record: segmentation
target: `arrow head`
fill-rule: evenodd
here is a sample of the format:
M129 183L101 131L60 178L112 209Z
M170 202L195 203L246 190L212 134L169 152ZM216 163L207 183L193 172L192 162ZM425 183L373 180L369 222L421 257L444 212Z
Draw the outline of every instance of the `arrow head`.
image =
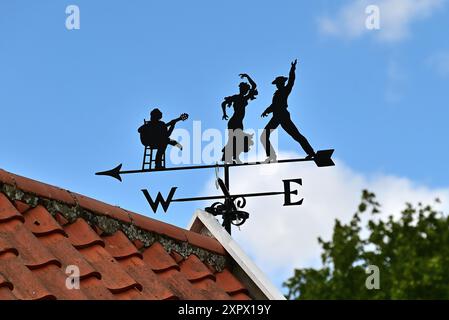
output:
M119 165L113 169L107 171L99 172L95 173L95 175L99 175L108 176L112 177L120 181L121 182L122 180L120 175L121 167L122 169L122 164Z
M315 157L314 156L314 161L318 167L321 167L334 166L335 164L331 158L334 151L334 149L330 149L328 150L323 150L317 151Z

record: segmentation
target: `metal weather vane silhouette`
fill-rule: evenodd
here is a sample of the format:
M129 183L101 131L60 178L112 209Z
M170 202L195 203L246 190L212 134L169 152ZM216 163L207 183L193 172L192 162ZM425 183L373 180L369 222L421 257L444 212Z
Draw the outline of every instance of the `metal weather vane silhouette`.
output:
M243 122L245 115L245 110L250 100L254 100L258 94L257 86L253 79L247 74L240 74L241 79L247 79L249 83L243 82L239 84L239 93L225 98L222 104L223 120L228 120L228 142L223 148L222 163L173 167L165 167L165 152L168 145L179 147L182 151L182 146L170 137L177 123L188 119L188 114L182 114L177 118L167 123L162 121L162 113L158 108L151 111L149 121L144 120L144 124L139 129L141 142L145 146L142 168L135 170L122 170L122 163L111 170L96 173L96 175L110 176L122 182L122 175L187 170L208 169L215 168L217 190L221 189L222 195L185 198L173 198L178 187L172 187L165 199L159 191L154 201L147 189L141 190L155 214L160 205L166 213L172 202L183 202L213 200L219 200L204 210L215 216L222 216L224 229L230 234L232 225L241 226L249 217L249 213L241 210L246 206L246 198L280 195L284 195L284 206L302 205L303 199L293 202L291 196L298 195L298 190L292 190L292 184L302 185L302 179L298 178L294 179L283 180L284 190L275 192L232 194L230 190L230 168L248 166L253 166L299 162L313 161L318 167L326 167L335 165L332 159L333 149L323 150L315 152L307 140L299 131L291 119L287 101L294 85L297 59L291 65L289 77L278 76L272 83L277 86L271 104L262 114L262 118L272 113L272 117L266 126L260 138L267 155L266 161L242 162L239 157L240 152L248 152L253 144L253 136L244 132ZM280 125L295 141L297 141L308 155L304 158L286 159L278 160L275 152L270 142L270 133ZM232 106L235 114L229 119L225 109ZM220 168L224 168L224 178L220 178L218 174ZM154 158L153 150L157 150Z

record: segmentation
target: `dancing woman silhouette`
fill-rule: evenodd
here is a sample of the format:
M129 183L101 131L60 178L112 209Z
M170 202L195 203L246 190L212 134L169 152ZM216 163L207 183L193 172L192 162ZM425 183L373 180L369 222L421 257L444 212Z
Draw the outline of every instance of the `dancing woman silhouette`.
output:
M248 104L249 100L254 100L258 94L256 83L251 78L248 74L239 74L242 79L247 79L249 83L243 82L239 84L240 93L232 96L225 97L221 105L223 113L223 120L229 120L228 125L228 141L226 145L223 149L223 154L222 161L229 163L242 163L238 155L242 152L248 152L253 142L253 135L250 135L243 132L244 127L243 124L243 120L245 116L246 107ZM234 112L230 119L229 118L226 112L226 107L230 107L233 106Z

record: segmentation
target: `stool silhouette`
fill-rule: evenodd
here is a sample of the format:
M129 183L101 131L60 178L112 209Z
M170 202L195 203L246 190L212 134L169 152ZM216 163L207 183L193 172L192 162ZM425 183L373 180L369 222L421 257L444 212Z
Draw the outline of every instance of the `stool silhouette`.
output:
M152 170L156 165L156 159L153 155L153 151L158 149L151 148L150 146L145 146L142 166L142 170ZM165 153L163 153L161 159L161 168L165 168Z

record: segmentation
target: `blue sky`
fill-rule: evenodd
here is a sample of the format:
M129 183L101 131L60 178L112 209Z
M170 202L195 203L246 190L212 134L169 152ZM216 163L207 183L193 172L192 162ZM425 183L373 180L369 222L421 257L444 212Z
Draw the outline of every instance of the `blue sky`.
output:
M260 129L267 122L259 116L269 104L274 88L270 83L276 75L287 75L290 63L295 58L299 59L296 84L289 101L291 116L316 149L336 148L335 156L349 168L363 175L390 175L404 178L426 188L443 189L449 187L449 150L447 140L449 133L449 39L446 34L449 29L448 2L443 0L426 0L419 4L413 0L396 0L399 7L387 6L380 30L370 31L356 29L349 18L360 15L355 4L366 1L214 1L84 1L40 1L2 0L0 4L0 132L1 136L0 167L11 172L53 184L184 227L199 204L174 204L168 214L151 212L139 189L167 191L173 186L179 186L178 196L193 196L202 194L214 171L171 173L126 177L123 183L93 175L96 171L109 169L122 162L125 168L139 168L143 151L136 130L153 106L161 107L167 119L188 111L191 120L201 120L203 128L224 129L226 124L221 118L220 104L223 97L237 92L238 73L249 73L258 84L260 95L248 107L245 126ZM65 28L65 7L71 4L79 5L81 13L81 29L69 31ZM280 147L284 150L301 152L286 134L280 133ZM192 121L181 124L183 128L190 129ZM385 0L371 1L385 5Z

